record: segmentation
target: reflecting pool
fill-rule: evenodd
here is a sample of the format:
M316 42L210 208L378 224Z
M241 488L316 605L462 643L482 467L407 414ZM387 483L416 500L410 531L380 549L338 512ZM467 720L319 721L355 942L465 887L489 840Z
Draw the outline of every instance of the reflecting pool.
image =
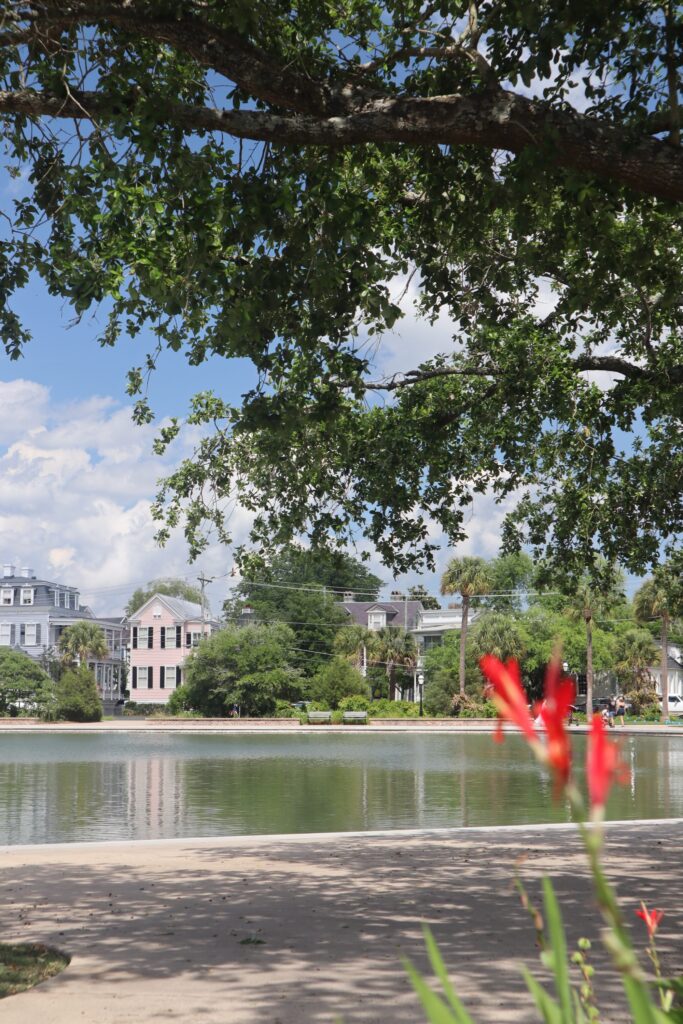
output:
M489 735L332 734L321 730L319 734L279 735L0 734L0 844L11 844L392 829L419 827L453 827L569 821L568 807L552 802L551 785L519 737L510 737L498 746ZM683 737L624 736L622 753L632 770L631 784L614 790L607 812L611 819L683 817ZM585 736L574 736L576 762L583 760Z

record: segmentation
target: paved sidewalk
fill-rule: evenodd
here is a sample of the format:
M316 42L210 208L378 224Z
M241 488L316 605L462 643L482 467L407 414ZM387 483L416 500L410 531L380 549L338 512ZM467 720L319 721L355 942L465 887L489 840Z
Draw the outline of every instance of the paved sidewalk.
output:
M553 875L567 920L571 942L585 934L597 939L599 928L577 835L571 826L371 836L268 837L2 848L2 932L4 940L35 940L55 944L73 956L66 972L34 990L1 1002L2 1024L181 1024L332 1024L338 1016L347 1024L415 1024L424 1020L400 962L404 955L426 970L420 922L431 925L453 978L478 1022L501 1024L536 1020L518 972L521 962L537 967L533 928L510 885L515 857L525 856L521 870L535 896L542 872ZM666 912L660 931L662 953L668 971L683 972L683 911L679 889L683 821L609 826L607 867L618 884L626 919L642 947L645 932L634 913L641 898ZM624 1024L628 1019L614 975L599 968L596 987L607 1020Z
M0 733L105 733L109 732L162 733L168 732L189 734L218 733L233 734L256 733L291 734L300 735L313 732L317 734L354 733L366 734L399 732L412 733L494 733L496 719L370 719L366 725L301 725L297 719L187 719L159 718L139 719L121 717L115 719L93 723L42 723L32 719L0 719ZM625 734L683 736L683 718L675 725L663 725L659 723L642 723L615 727L609 734L615 736ZM570 733L588 733L588 725L572 725ZM513 726L503 725L511 734L516 731Z

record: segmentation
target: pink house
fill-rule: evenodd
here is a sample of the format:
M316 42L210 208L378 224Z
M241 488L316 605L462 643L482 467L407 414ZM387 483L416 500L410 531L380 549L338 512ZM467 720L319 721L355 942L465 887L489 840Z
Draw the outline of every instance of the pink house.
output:
M173 597L155 593L129 620L130 634L129 691L131 700L141 703L167 703L169 693L184 682L183 666L192 649L198 645L203 636L209 635L219 628L218 622L204 617L201 606Z

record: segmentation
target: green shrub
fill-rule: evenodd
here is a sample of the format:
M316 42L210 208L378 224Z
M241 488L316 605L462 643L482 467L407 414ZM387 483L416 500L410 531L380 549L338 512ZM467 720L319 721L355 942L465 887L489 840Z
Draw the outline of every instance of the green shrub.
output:
M56 708L55 713L58 720L81 722L101 721L102 717L102 705L97 690L95 678L92 672L83 665L76 669L67 670L55 685Z
M340 711L368 711L371 705L370 699L362 695L354 695L341 699L338 706Z
M161 705L157 703L147 703L128 701L124 707L123 714L133 716L143 716L148 717L154 714L158 714L161 709L165 715L169 713L167 705Z
M295 718L299 717L299 713L297 709L293 707L289 701L277 699L275 703L275 718Z
M440 715L449 716L453 714L452 704L453 688L458 685L453 680L449 672L442 670L436 670L432 676L428 676L425 688L423 702L424 712L430 716Z
M358 695L366 697L370 694L367 682L357 670L343 658L335 657L327 664L317 671L310 681L310 694L315 701L324 702L328 708L335 709L339 706L339 702L345 698Z
M194 710L191 703L188 689L185 685L181 685L170 693L166 707L168 712L173 715L177 715ZM140 708L143 705L135 705Z
M303 714L304 719L307 719L307 713L311 711L327 711L331 710L328 702L319 700L317 701L311 701L308 706L306 710Z
M658 703L651 703L642 705L638 715L639 719L649 722L658 722L661 718L661 710Z
M376 718L419 718L419 705L408 701L391 701L387 699L382 699L373 702L369 705L368 712L369 717Z
M339 710L333 710L331 717L331 723L337 725L341 725L343 722L343 712Z

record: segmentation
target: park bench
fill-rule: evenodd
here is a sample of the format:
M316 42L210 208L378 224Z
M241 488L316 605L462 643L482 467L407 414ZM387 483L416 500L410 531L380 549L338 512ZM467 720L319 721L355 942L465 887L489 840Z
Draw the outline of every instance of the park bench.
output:
M352 723L367 723L367 711L358 710L360 711L344 711L342 714L342 720L343 724Z
M308 724L316 724L331 723L331 711L308 711Z

